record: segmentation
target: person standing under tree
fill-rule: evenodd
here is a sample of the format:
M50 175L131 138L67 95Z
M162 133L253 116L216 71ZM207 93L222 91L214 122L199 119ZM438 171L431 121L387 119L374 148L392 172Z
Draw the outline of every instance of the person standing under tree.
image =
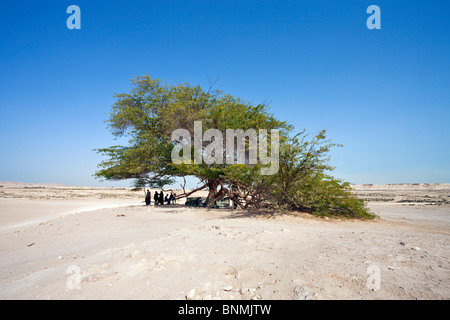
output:
M159 203L160 205L164 205L164 195L162 190L159 195Z
M159 198L158 193L156 190L154 194L154 199L155 205L158 205L159 201Z
M151 194L149 190L147 190L146 197L145 196L145 201L146 205L150 205L151 201Z

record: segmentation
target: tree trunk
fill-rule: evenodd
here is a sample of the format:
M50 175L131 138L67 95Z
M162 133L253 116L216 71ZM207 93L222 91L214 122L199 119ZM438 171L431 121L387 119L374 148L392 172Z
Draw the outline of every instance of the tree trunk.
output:
M222 199L229 194L229 193L228 189L224 186L220 180L221 179L211 179L207 181L208 190L209 188L207 207L209 208L216 202L214 201L218 201Z

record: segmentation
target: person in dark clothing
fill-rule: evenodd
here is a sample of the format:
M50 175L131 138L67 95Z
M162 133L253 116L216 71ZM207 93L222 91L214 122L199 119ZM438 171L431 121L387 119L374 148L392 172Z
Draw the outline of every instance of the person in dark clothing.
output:
M173 204L174 202L174 195L175 194L171 193L169 199L169 204Z
M165 200L165 201L167 205L171 203L169 201L169 197L166 193Z
M164 204L164 195L162 190L159 195L159 204L162 205Z
M149 190L147 190L146 197L145 196L145 201L146 205L150 205L151 199L151 195Z
M155 205L158 205L159 203L159 196L157 191L155 191L154 198Z

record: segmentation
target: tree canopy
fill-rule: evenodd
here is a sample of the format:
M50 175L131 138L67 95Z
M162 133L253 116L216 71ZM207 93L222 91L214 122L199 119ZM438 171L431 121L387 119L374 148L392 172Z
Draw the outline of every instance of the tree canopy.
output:
M128 93L115 94L115 100L107 124L113 135L128 138L128 145L95 149L107 158L100 163L95 176L109 180L133 179L135 187L162 187L173 183L176 177L196 176L200 182L198 187L176 196L185 197L199 190L208 190L209 204L228 196L236 206L245 209L300 210L322 215L338 215L362 218L374 218L362 201L350 193L350 185L325 173L334 169L328 165L328 154L331 148L338 146L327 139L325 130L315 135L308 134L304 131L295 133L293 126L277 119L270 113L268 104L254 104L224 93L211 87L207 90L188 84L171 85L147 75L132 79L132 90ZM252 132L258 147L266 146L266 153L276 160L276 170L269 174L260 174L266 169L275 163L267 163L260 152L253 163L249 159L256 154L255 144L250 141ZM235 140L239 147L239 136L234 136L228 141L230 130L242 134L241 155L235 148ZM208 155L215 160L224 159L223 161L194 161ZM173 154L180 154L186 161L173 162ZM183 136L176 136L175 132L184 132ZM240 156L244 158L244 162L238 160Z

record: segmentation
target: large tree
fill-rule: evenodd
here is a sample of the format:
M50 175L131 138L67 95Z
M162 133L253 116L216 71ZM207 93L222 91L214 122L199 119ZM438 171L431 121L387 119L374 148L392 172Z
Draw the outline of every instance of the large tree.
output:
M225 197L230 197L235 205L245 209L300 210L323 214L335 214L366 218L373 217L365 207L363 202L352 195L348 185L326 174L332 168L327 165L329 148L337 145L327 140L324 131L311 137L303 132L295 134L293 127L284 121L277 120L268 110L268 105L262 104L256 105L214 89L203 90L200 86L192 86L188 84L170 85L147 75L132 80L132 90L128 93L116 94L110 117L107 121L110 129L115 136L127 136L129 144L125 146L114 146L96 150L108 158L100 163L96 176L110 180L133 179L135 187L162 187L173 182L175 177L196 176L200 181L199 187L177 196L185 197L199 190L205 189L209 191L208 200L210 205ZM279 133L279 148L278 171L271 175L260 175L261 169L268 166L258 157L256 162L249 163L248 159L254 146L248 141L244 144L246 163L210 163L189 161L185 163L174 163L172 156L173 149L187 143L191 148L189 153L182 156L190 158L196 153L212 152L208 148L212 141L205 141L195 150L195 134L200 122L202 134L213 128L222 135L214 136L214 141L223 146L223 150L215 150L211 153L216 157L238 157L234 148L234 137L232 151L227 144L226 138L228 129L239 129L245 132L277 129ZM190 141L174 138L172 134L176 129L184 129ZM269 133L265 138L269 142L274 138ZM268 142L269 153L274 151ZM258 140L263 138L258 134ZM216 141L220 137L224 140Z

